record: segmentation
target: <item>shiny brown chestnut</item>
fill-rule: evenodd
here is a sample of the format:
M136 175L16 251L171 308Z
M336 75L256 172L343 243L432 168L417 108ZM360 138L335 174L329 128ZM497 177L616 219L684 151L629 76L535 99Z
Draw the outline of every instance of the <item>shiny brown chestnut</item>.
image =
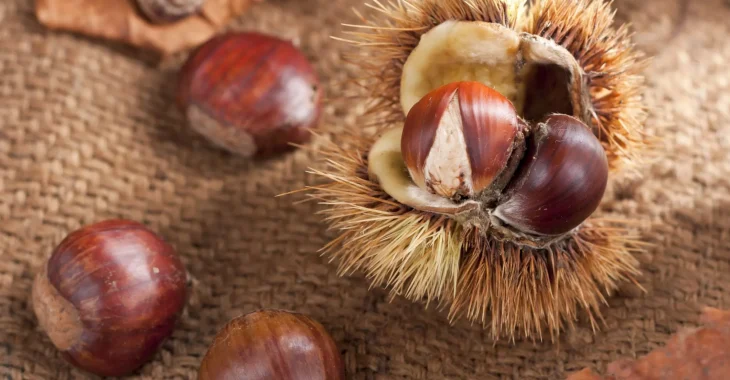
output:
M404 160L414 181L421 187L443 197L452 198L473 198L491 186L501 175L509 177L508 165L516 147L524 145L523 126L511 102L495 90L476 82L457 82L440 87L428 94L412 107L405 120L401 145Z
M579 119L566 115L552 115L538 123L532 134L532 139L528 140L528 149L517 173L511 181L498 205L492 215L521 231L535 234L552 235L563 234L578 226L596 210L605 192L608 178L608 162L604 149L593 133Z
M205 0L137 0L137 5L140 10L148 20L156 24L169 23L183 19L199 11L205 2Z
M171 334L186 301L186 270L172 247L156 234L137 222L122 220L107 220L84 227L69 234L56 248L35 279L32 294L32 304L40 326L67 361L79 368L101 376L124 376L133 372L152 358L160 346Z
M305 315L286 311L266 309L258 311L233 319L218 333L203 360L199 372L198 380L341 380L345 378L342 359L334 341L321 324Z
M319 80L311 64L301 51L290 42L272 36L249 32L232 32L213 38L201 46L190 56L180 72L177 101L192 127L215 144L229 151L246 157L257 156L262 157L285 152L309 141L311 137L310 129L316 125L320 117L322 96Z
M509 100L495 90L476 82L457 82L440 87L428 94L412 107L401 130L387 131L373 146L369 155L369 170L371 178L379 182L382 189L398 201L419 210L452 216L463 224L477 226L484 231L495 230L508 238L533 237L530 241L551 240L538 237L562 235L576 228L596 210L603 196L608 181L608 160L600 142L584 123L571 116L554 114L532 125L520 118Z

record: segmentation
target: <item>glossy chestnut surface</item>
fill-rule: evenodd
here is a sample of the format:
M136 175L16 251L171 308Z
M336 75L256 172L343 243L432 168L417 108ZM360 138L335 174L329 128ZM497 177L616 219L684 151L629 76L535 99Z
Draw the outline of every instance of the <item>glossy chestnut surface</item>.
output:
M537 241L553 241L542 237L566 234L581 224L596 210L604 194L608 179L608 160L600 141L584 123L575 117L554 113L534 123L529 123L520 118L511 102L498 92L479 82L456 82L439 87L426 95L411 108L400 134L388 133L382 135L371 151L368 174L380 184L387 193L400 202L419 210L455 216L462 223L494 230L507 238L531 236ZM393 147L391 140L400 135L400 158L408 173L398 167L398 162L387 161L392 155L381 154L382 147ZM410 173L410 181L400 178Z
M508 99L489 87L477 82L457 82L442 86L429 93L410 109L404 125L401 148L404 160L414 181L421 187L446 198L473 197L491 185L499 175L505 171L512 156L515 144L519 142L522 126L514 107Z
M222 148L243 156L268 156L293 149L292 144L304 144L312 138L310 130L318 122L321 110L321 91L318 78L311 64L301 51L290 42L274 37L257 33L238 32L225 34L211 39L196 50L189 58L179 73L178 102L191 127Z
M136 0L138 7L148 20L156 24L168 23L180 20L193 14L199 11L205 2L205 0Z
M599 141L586 125L574 117L563 115L551 115L538 124L537 129L533 131L533 138L528 141L528 149L518 171L506 191L506 199L495 209L495 214L506 222L522 231L546 235L555 235L565 233L578 226L596 210L604 194L608 179L608 161L604 150Z
M231 320L216 336L202 362L199 373L199 380L344 380L344 369L340 353L331 337L320 323L304 315L280 310L261 310Z
M36 278L33 289L33 306L42 328L67 360L75 366L101 376L119 376L128 375L152 358L160 346L172 333L179 315L186 301L186 271L173 248L142 224L124 220L108 220L84 227L68 235L56 248Z

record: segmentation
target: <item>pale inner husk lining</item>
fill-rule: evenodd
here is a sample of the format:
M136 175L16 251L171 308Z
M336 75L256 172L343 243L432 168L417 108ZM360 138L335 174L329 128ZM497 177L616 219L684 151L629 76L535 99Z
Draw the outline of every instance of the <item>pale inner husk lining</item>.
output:
M521 33L495 23L458 21L446 21L423 35L417 47L412 51L403 67L401 82L401 105L405 114L430 91L450 83L465 81L479 82L493 88L511 101L519 115L528 120L536 120L550 113L563 113L578 117L590 126L590 115L586 113L590 101L582 82L582 70L576 60L567 50L551 41L537 36Z

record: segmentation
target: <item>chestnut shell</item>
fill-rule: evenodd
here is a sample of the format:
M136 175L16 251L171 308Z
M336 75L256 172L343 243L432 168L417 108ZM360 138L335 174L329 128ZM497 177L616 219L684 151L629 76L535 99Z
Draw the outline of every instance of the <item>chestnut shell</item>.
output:
M600 142L590 130L578 119L565 115L550 115L538 124L538 129L533 131L533 138L529 139L526 154L517 172L505 192L506 196L495 210L496 215L521 231L547 235L558 235L566 233L577 227L597 209L603 197L607 185L609 168L606 154Z
M454 98L458 99L461 132L464 140L468 162L460 163L454 162L456 157L448 157L450 165L468 167L457 173L453 173L456 177L453 181L461 183L456 193L466 197L471 197L489 187L506 170L514 149L515 142L522 131L522 126L512 103L498 92L478 82L455 82L440 87L430 92L412 107L403 126L401 149L405 163L413 179L419 186L428 188L432 193L442 193L431 190L434 186L425 170L427 159L433 152L433 147L437 129L441 127L446 112ZM454 186L448 183L441 186Z
M266 379L289 380L344 380L344 368L340 354L334 341L321 324L305 315L281 310L261 310L232 319L216 336L202 362L199 373L199 380L262 380Z
M136 0L137 6L142 14L152 23L161 24L170 23L181 20L198 12L204 4L206 0Z
M301 51L290 42L275 37L253 32L231 32L214 38L202 45L189 57L179 74L177 102L193 128L217 145L238 155L263 157L291 150L294 144L301 145L312 139L310 129L316 125L320 118L322 93L318 78L311 64Z
M186 302L186 273L183 265L172 247L142 224L124 220L109 220L81 228L67 236L53 252L34 286L34 307L42 326L67 361L84 370L103 376L121 376L130 374L153 357L160 346L172 333L177 320ZM45 292L42 288L45 278L52 289ZM63 341L58 340L59 329L66 329ZM58 315L42 315L48 310L56 310ZM43 298L49 293L61 299ZM52 308L59 304L73 308ZM68 330L78 329L78 333L68 334ZM72 322L59 326L59 321Z

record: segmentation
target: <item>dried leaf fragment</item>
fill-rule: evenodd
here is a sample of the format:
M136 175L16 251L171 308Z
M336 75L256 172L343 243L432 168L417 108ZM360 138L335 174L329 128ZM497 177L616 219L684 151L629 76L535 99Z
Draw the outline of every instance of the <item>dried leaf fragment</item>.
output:
M607 378L605 379L598 375L594 373L591 369L587 368L584 369L569 376L567 380L612 380L611 378Z
M230 21L244 12L254 0L207 0L201 11L197 14L171 24L159 25L149 22L138 10L133 0L36 0L36 16L41 23L51 29L63 30L124 43L141 48L155 51L165 56L194 47L208 40Z
M702 380L722 380L730 378L730 311L724 311L712 308L705 308L700 320L703 326L696 328L682 330L677 333L667 342L666 346L655 350L643 357L636 360L622 359L609 364L606 377L600 377L587 368L569 376L568 380L681 380L685 379Z

